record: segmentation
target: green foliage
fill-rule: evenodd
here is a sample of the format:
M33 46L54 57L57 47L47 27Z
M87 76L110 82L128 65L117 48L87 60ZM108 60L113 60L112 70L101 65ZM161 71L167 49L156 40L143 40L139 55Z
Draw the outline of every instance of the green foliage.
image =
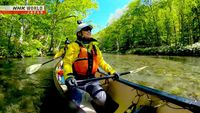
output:
M190 45L199 41L200 41L200 20L199 16L200 10L200 2L197 0L157 0L153 0L151 4L145 2L141 2L141 0L133 0L128 6L128 10L123 14L121 18L114 22L105 29L97 34L97 37L104 37L100 40L103 44L100 46L105 50L119 51L118 50L124 51L132 49L135 51L139 50L143 51L142 53L150 52L149 54L153 53L154 48L160 48L162 52L172 54L166 51L171 51L172 53L176 53L174 49L179 48L179 45L185 46ZM160 53L155 50L155 53ZM143 48L150 48L148 49L142 49ZM135 48L141 48L139 49L133 49ZM168 48L170 50L164 50ZM186 50L188 49L183 49Z
M65 1L53 0L49 1L45 0L38 0L36 1L28 1L28 5L40 5L44 4L48 13L45 15L0 15L0 48L1 52L0 53L0 57L15 57L34 56L38 56L45 55L52 52L56 48L58 48L63 45L66 38L72 41L76 39L75 29L77 25L76 21L82 19L86 18L88 14L88 10L98 7L96 1L90 0L63 0ZM8 1L4 0L0 2L0 4L5 5L24 5L26 1L16 0L10 0Z
M131 49L126 51L127 54L139 54L143 55L141 54L152 55L171 55L186 56L199 56L200 54L200 44L199 42L191 45L185 46L179 46L181 45L177 46L178 45L174 46L164 46L158 47L142 48L137 48Z
M147 2L141 2L141 0L133 0L128 6L121 18L112 22L108 27L95 35L101 43L100 44L101 50L109 51L122 52L136 48L154 48L161 47L160 51L164 48L164 53L168 53L166 47L179 48L179 45L185 46L193 44L200 41L200 20L199 16L200 10L200 4L199 0L153 0L151 4ZM37 2L29 1L28 4L40 5L44 3L49 14L43 15L0 15L0 57L16 57L45 55L48 53L52 54L55 51L61 47L63 47L65 39L68 38L72 41L76 40L75 31L77 25L75 21L86 18L90 9L97 8L97 3L93 0L66 0L62 1L56 0L47 1L41 0L37 0ZM3 0L0 4L8 5L25 4L25 2L20 0L10 0L6 2Z
M42 48L42 45L40 41L36 40L31 40L30 42L32 43L23 42L23 44L22 44L20 49L23 50L24 56L40 56L41 54L40 48Z

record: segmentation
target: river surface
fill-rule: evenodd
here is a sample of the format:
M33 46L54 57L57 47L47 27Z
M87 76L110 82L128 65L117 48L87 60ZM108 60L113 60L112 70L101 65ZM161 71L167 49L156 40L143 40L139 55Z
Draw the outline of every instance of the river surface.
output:
M35 73L31 75L27 75L25 72L26 67L30 66L30 65L44 62L52 58L50 57L42 57L38 58L11 59L0 59L0 113L33 113L40 112L45 113L49 111L53 111L57 112L62 111L66 108L57 93L54 85L52 77L53 69L57 61L52 62L47 64L43 66ZM123 78L133 82L143 85L161 90L169 93L199 101L200 99L200 57L181 57L175 56L171 57L167 56L148 56L126 55L120 55L104 54L104 59L114 68L119 72L124 72L134 70L141 67L145 66L149 66L138 73L121 76ZM59 107L59 109L55 108Z

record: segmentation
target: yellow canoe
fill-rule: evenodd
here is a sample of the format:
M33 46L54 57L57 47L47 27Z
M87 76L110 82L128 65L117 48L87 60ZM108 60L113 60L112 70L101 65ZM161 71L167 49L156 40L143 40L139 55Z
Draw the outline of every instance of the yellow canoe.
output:
M100 81L104 89L107 93L109 98L107 99L110 100L106 102L106 106L104 110L104 113L156 113L200 113L200 101L197 101L177 96L161 91L134 83L123 79L116 80L108 79L109 77L106 79L101 79ZM89 93L88 95L87 93L83 95L83 102L82 102L80 107L75 105L73 102L68 102L70 103L69 105L72 111L70 112L69 110L69 113L96 113L96 111L100 113L100 112L102 112L95 108L95 105L91 105L90 101L89 100ZM67 92L67 86L64 84L62 76L59 75L59 71L62 70L62 61L57 64L54 74L54 82L56 87L60 93L64 98L66 98ZM99 77L104 76L102 73L97 73L96 76Z

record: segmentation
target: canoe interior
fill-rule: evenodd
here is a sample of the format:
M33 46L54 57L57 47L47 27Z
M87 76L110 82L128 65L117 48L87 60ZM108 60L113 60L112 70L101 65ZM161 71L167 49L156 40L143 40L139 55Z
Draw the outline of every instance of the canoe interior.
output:
M110 97L108 103L106 103L106 113L112 113L107 111L114 109L112 110L116 111L113 113L196 113L200 110L200 106L194 111L189 110L187 106L183 107L176 104L170 102L166 99L159 96L158 96L144 92L124 83L123 79L117 80L119 81L114 81L110 79L106 79L108 80L101 80L102 87L103 87L109 96ZM54 82L56 87L60 93L65 99L66 97L67 88L64 84L62 80L58 74L58 71L62 69L62 62L59 62L57 66L54 73ZM75 106L74 109L80 109L76 111L78 111L82 113L95 113L95 109L93 108L96 106L92 106L90 102L91 98L90 99L89 94L85 93L85 95L83 95L83 102L81 103L81 107L78 106L72 105ZM97 72L96 77L100 77L104 75L101 74Z
M117 113L123 113L125 112L130 113L136 109L135 111L140 109L141 109L140 112L138 111L138 113L148 113L151 111L151 113L192 113L191 111L182 107L169 102L166 101L168 100L161 100L159 97L145 93L139 90L133 88L117 81L111 81L105 88L106 92L111 96L113 100L117 102L119 105L118 109L114 112Z

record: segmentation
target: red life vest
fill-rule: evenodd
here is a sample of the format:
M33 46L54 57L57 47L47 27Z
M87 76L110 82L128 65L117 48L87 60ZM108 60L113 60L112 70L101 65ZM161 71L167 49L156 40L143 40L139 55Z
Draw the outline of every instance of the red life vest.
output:
M78 59L74 61L76 62L73 63L73 71L75 75L77 78L78 79L82 79L92 77L94 77L94 73L95 74L97 70L99 65L99 61L97 60L97 56L94 45L93 48L91 51L92 52L88 52L86 48L81 46L80 47L80 52L78 56Z

